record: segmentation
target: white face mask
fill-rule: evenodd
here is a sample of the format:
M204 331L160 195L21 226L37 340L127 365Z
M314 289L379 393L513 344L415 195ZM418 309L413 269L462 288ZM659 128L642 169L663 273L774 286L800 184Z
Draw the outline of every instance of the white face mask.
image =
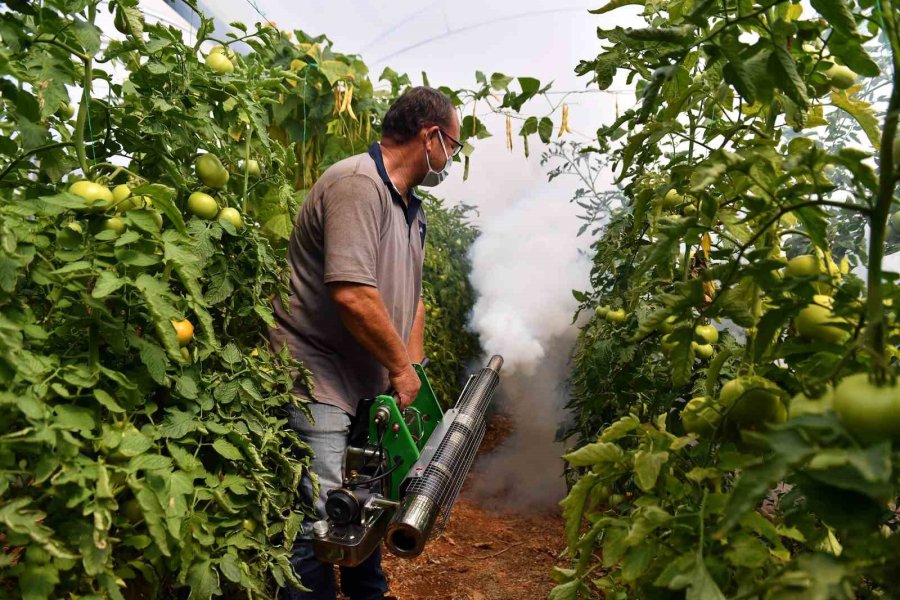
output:
M446 163L442 171L438 172L434 171L431 165L427 150L425 152L426 160L429 170L422 181L419 185L426 187L432 187L436 186L444 180L448 176L451 165L453 161L451 156L447 152L441 132L438 129L438 134L441 145L447 159Z

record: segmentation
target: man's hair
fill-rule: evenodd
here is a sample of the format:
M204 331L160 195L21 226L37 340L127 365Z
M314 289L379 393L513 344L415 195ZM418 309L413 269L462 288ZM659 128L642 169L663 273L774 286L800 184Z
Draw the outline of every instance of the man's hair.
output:
M384 117L382 125L382 136L398 143L404 143L414 138L423 127L434 125L449 127L452 121L452 115L455 108L450 98L441 92L430 87L424 86L408 88L391 106Z

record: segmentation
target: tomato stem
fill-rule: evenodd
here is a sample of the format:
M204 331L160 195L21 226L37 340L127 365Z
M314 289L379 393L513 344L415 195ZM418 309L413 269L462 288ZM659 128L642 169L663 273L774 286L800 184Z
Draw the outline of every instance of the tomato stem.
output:
M88 341L89 345L89 362L91 366L95 370L99 368L100 361L99 356L99 339L98 326L96 321L92 321L89 328L89 337Z
M887 377L888 362L886 354L886 342L882 288L882 266L887 225L893 200L895 158L893 154L893 142L897 134L900 105L900 42L891 0L881 0L884 31L891 47L894 76L892 91L885 117L881 140L879 174L879 190L875 205L869 217L870 233L868 273L867 278L868 297L866 304L866 317L868 324L866 339L872 353L875 381L878 384L884 383Z
M246 212L247 199L249 180L249 164L251 153L251 141L253 130L252 126L248 131L245 144L244 170L242 202L241 210L242 214Z
M123 172L135 178L147 182L147 179L123 166L118 165L111 163L106 162L94 164L93 168L95 171L104 168L109 168L113 170L108 179L114 179L119 173Z
M92 86L92 60L90 56L79 56L84 64L84 72L82 84L83 90L82 97L77 114L73 141L75 146L76 153L78 161L86 179L91 179L91 170L87 160L84 144L84 131L87 119L90 102L90 94ZM92 3L88 8L88 23L93 25L96 14L96 5Z
M0 174L0 181L2 181L14 167L25 159L31 156L45 151L67 146L71 146L75 145L71 142L63 141L44 145L30 150L19 155L8 164Z

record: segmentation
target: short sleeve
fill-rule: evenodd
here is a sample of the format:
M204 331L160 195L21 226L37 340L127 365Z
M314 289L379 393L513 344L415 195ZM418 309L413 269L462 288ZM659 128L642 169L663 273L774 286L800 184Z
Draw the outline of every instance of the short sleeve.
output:
M324 283L349 282L377 286L377 266L380 234L384 217L381 197L373 180L363 175L349 175L336 181L326 190L324 200Z

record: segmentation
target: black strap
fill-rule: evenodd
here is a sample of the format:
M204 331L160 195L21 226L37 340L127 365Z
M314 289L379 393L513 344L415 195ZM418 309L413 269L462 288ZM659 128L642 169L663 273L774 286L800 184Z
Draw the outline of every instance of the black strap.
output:
M368 443L369 433L370 412L375 399L373 398L364 398L359 401L355 415L351 419L350 431L348 435L348 444L353 447L362 448Z

